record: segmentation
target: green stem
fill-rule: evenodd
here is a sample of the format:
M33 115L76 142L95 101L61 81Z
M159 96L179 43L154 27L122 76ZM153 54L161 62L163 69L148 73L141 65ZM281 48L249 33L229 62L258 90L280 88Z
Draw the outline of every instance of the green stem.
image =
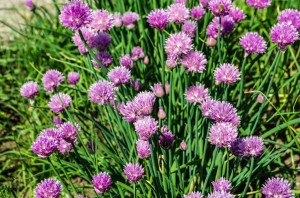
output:
M202 194L206 193L205 192L206 187L211 174L215 164L216 156L218 152L218 147L216 147L213 153L213 157L208 173L205 179L205 180L202 190Z
M248 177L247 182L244 189L242 194L241 197L242 198L244 197L247 191L248 187L250 183L252 173L254 165L254 157L251 157L251 162L250 169Z
M136 197L136 183L134 183L134 198Z
M221 49L220 44L220 38L221 24L221 17L219 17L219 21L218 32L218 36L217 40L218 48L219 62L221 65L222 61Z
M161 59L162 71L161 75L162 77L162 83L164 86L165 82L165 67L164 52L164 35L163 31L160 31L160 55Z
M246 56L244 56L244 57L241 70L241 79L240 90L238 102L237 105L237 109L240 105L243 97L243 91L245 79L245 70Z
M63 167L63 163L62 165L61 161L59 157L57 158L60 165L63 171L63 172L67 179L69 181L72 188L72 189L77 196L77 192L71 180Z

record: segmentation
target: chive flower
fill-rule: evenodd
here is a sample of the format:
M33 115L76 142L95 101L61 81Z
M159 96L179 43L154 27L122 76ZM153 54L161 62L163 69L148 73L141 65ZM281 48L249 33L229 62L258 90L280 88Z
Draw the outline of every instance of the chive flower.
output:
M153 10L148 14L147 18L147 21L151 27L160 30L164 30L168 23L168 16L165 10L161 9L155 9L157 10Z
M112 185L111 177L107 174L109 173L104 172L100 172L99 174L93 176L93 180L92 181L94 187L94 191L95 190L97 194L102 194L110 189L111 183Z
M277 197L288 198L293 198L294 196L291 191L291 185L288 181L288 180L278 177L272 177L274 178L269 178L263 186L262 189L262 194L267 198L273 198Z
M158 122L153 118L149 116L145 116L144 118L140 119L138 119L135 123L134 121L134 126L136 131L139 135L140 139L148 141L147 140L152 137L151 136L155 134L158 128Z
M182 56L181 63L181 65L187 69L186 71L188 72L203 73L203 72L205 69L207 62L206 56L201 52L199 51L191 51L186 54Z
M292 44L298 40L299 40L299 35L295 27L286 23L279 23L272 27L272 28L270 33L271 41L278 44L279 49L284 52L285 51L287 46Z
M271 5L271 1L273 0L246 0L246 2L248 5L257 9L262 9L266 8Z
M29 99L33 99L35 95L37 95L39 91L39 88L37 83L32 81L27 81L29 82L24 83L20 89L20 94L24 97Z
M293 26L299 31L300 31L300 11L299 11L295 9L286 9L282 11L281 12L278 18L278 22L281 23L286 23Z
M183 198L203 198L203 196L200 192L196 191L197 192L193 192L183 196L185 197Z
M245 34L244 34L241 38L239 43L244 50L245 52L245 56L247 56L249 54L261 53L259 54L265 53L266 49L267 51L267 46L266 41L262 38L264 37L260 36L257 32L249 32Z
M113 28L114 24L114 20L113 15L106 10L102 9L104 10L98 10L93 12L92 15L93 15L93 19L90 24L90 27L96 30L97 31L107 31Z
M125 26L129 29L133 29L134 28L136 24L139 19L139 15L137 13L133 12L125 12L122 17L122 21L124 26Z
M125 67L129 69L132 69L133 67L133 62L130 56L131 55L126 54L124 55L120 58L120 65Z
M64 79L64 78L63 74L56 70L51 70L53 69L49 70L44 74L42 78L42 82L44 86L45 91L52 93L53 93L54 89L57 88Z
M187 54L192 48L192 40L189 36L182 32L180 32L178 33L170 34L170 35L165 44L165 50L167 54L179 55L183 54ZM182 4L177 4L180 5Z
M52 96L49 103L48 104L49 108L55 113L62 113L64 110L69 108L72 100L70 96L67 94L61 93L59 93Z
M187 90L186 94L186 98L188 102L194 104L194 105L198 103L200 104L202 102L208 99L209 98L208 89L203 86L205 85L203 85L199 84L201 85L196 85L190 86Z
M112 83L107 81L101 80L97 82L91 85L91 86L89 89L89 99L93 102L100 104L100 105L104 105L109 102L113 100L114 100L114 87Z
M241 22L246 16L242 10L238 8L232 8L229 13L229 16L232 17L233 20L237 23Z
M184 6L186 5L180 4L173 4L168 7L167 12L169 21L172 22L179 24L183 23L186 20L190 17L189 14L189 9Z
M110 71L109 71L107 75L110 81L116 86L120 86L122 84L128 84L130 82L131 72L130 70L125 67L121 66L119 67L115 67Z
M144 173L144 169L140 164L136 163L130 163L126 164L126 165L124 169L124 171L126 178L131 182L129 183L134 183L138 181L142 178L142 176Z
M232 1L230 0L211 0L208 5L210 10L214 15L218 17L223 16L225 16L229 14L232 4Z
M68 83L73 84L73 85L77 84L80 78L80 77L79 73L75 72L69 72L67 77L68 79Z
M222 177L221 178L212 183L214 191L219 191L230 192L231 184L229 181Z
M228 122L218 122L211 126L209 136L209 140L211 143L212 144L217 146L218 147L230 147L231 143L236 139L238 134L236 126L235 126Z
M42 182L37 185L34 191L34 197L37 198L47 198L45 197L57 198L59 197L62 190L62 187L59 181L55 179L49 178L42 181Z
M139 139L136 143L136 147L138 155L139 158L142 159L149 158L151 154L150 147L150 146L149 142L141 139Z
M198 6L191 9L191 15L194 20L198 21L202 19L205 14L205 11L202 7Z
M237 67L233 65L228 63L223 63L225 64L221 64L214 72L214 75L216 83L217 84L223 83L227 84L231 84L239 80L240 78L240 73Z

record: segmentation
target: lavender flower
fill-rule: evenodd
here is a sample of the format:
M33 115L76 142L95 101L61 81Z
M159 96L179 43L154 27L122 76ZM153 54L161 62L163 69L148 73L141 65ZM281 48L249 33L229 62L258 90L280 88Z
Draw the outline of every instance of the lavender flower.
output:
M254 156L260 156L262 154L263 148L263 141L260 137L256 136L252 136L250 137L246 137L244 140L244 152L243 156L247 157Z
M163 97L164 95L164 91L161 83L157 83L152 86L151 87L152 90L154 94L158 97Z
M229 192L231 187L231 183L227 180L225 178L221 177L221 178L214 182L212 182L212 184L215 192L216 191L220 191Z
M220 37L222 37L225 35L229 34L234 30L235 26L234 20L229 16L226 16L221 18L221 24L220 33ZM219 20L220 20L219 17L215 17L209 25L207 26L206 33L208 36L213 38L216 39L218 38L218 34Z
M244 139L238 138L236 140L231 143L230 149L233 155L237 156L238 157L243 157L245 152L245 143Z
M199 192L194 192L190 193L186 195L184 195L184 198L203 198L203 195Z
M132 69L133 67L133 62L130 56L131 55L126 54L124 55L120 58L120 62L121 66L123 66L129 69Z
M155 100L156 99L154 94L151 92L140 92L134 99L134 103L135 103L138 110L140 112L144 115L148 115L152 113L153 109L153 107Z
M35 95L37 95L39 91L39 88L37 83L32 81L27 81L29 82L24 83L20 89L20 93L23 97L31 99L33 99Z
M209 141L212 142L210 143L219 147L230 147L231 143L236 139L238 134L237 129L235 126L230 123L226 122L218 122L211 126L209 136Z
M155 28L159 30L164 30L168 23L168 16L165 10L161 9L155 9L157 10L152 10L147 17L148 20L147 21L152 28Z
M167 10L168 18L170 22L174 22L178 24L180 24L182 23L189 18L189 10L184 6L186 5L180 4L173 4L169 6Z
M126 165L124 169L124 171L126 178L131 182L129 183L134 183L138 181L142 178L142 176L144 173L144 168L140 165L137 163L133 164L135 163L130 163L126 164Z
M130 82L130 79L131 71L125 67L121 66L120 67L116 67L114 68L107 74L110 81L116 86L118 86L122 84L126 84Z
M185 95L186 95L186 98L189 103L193 103L194 105L198 103L200 103L204 101L209 98L208 91L208 89L205 89L205 88L202 84L198 85L190 86L187 91Z
M133 29L135 26L135 25L139 19L139 15L137 13L133 12L127 12L125 13L124 13L122 18L123 24L124 25L129 29Z
M25 0L25 2L24 2L26 7L30 10L33 11L35 8L35 6L32 0Z
M91 27L96 30L103 31L107 31L113 28L114 24L114 20L113 15L108 12L109 11L103 10L98 10L93 12L93 19L90 24L90 28Z
M60 139L59 143L57 147L57 148L61 154L65 154L70 152L72 149L73 148L72 143L65 141L67 140L61 139Z
M168 149L172 147L174 142L174 138L175 136L171 133L172 132L168 130L164 132L159 136L159 142L160 146L166 149Z
M219 17L221 16L225 16L229 14L232 4L232 1L230 0L211 0L209 3L209 8L215 16Z
M94 44L96 48L100 51L105 51L103 50L107 49L111 42L111 38L109 34L105 32L99 32L98 35L95 36L94 39L95 44Z
M212 119L216 121L217 122L229 122L235 126L238 126L240 123L240 118L237 114L237 110L229 103L224 101L218 101L214 102L211 108L210 117ZM202 104L202 109L203 107L203 102Z
M55 128L47 128L49 129L44 129L39 135L39 137L43 137L55 139L55 140L57 144L60 138L61 140L61 134L59 130Z
M85 4L79 0L75 0L65 4L61 11L61 14L59 15L60 21L61 22L63 26L67 27L73 30L77 30L83 27L91 22L92 18L91 10L90 9L87 4Z
M178 55L170 54L168 54L166 62L167 67L171 69L176 67L178 63Z
M79 73L75 72L69 72L68 75L68 83L73 84L73 85L77 84L80 78Z
M132 85L135 91L138 91L142 89L143 88L143 84L138 81L139 80L134 80L132 83Z
M33 143L31 147L32 151L40 157L43 158L45 158L52 154L56 150L57 146L57 139L54 138L49 136L49 137L44 136L40 136L36 138L36 139Z
M265 41L262 36L261 36L256 32L249 32L245 34L241 37L239 44L241 45L245 52L245 56L247 56L247 54L262 53L263 53L266 51L267 47L267 45Z
M158 118L160 119L164 119L166 116L166 114L163 108L164 107L159 107L158 114Z
M187 145L185 141L183 139L180 144L180 150L184 151L187 150Z
M205 11L202 7L198 6L191 9L191 15L194 20L198 21L202 19L205 14Z
M295 41L299 40L299 35L295 27L286 23L282 23L278 24L275 24L277 25L273 26L270 33L271 41L278 44L278 46L282 52L286 50L286 46L289 45L293 44Z
M222 191L218 191L214 192L208 195L207 198L234 198L235 196L229 193Z
M142 113L140 112L139 111L137 104L136 105L134 101L130 101L126 103L127 104L122 103L118 105L118 110L122 116L126 119L127 122L134 122L139 119L143 117Z
M185 21L182 27L182 32L183 32L192 38L195 36L196 30L197 28L196 23L190 20L186 20L188 21Z
M52 93L53 92L55 88L57 88L64 79L64 77L59 71L55 70L49 70L43 75L42 80L42 82L44 86L44 89L48 92Z
M108 67L112 64L113 60L113 58L109 52L101 51L100 52L96 54L97 59L106 67ZM92 62L95 67L100 69L102 67L94 60L92 60Z
M93 102L103 105L107 104L106 103L111 101L114 100L114 88L112 83L102 80L101 80L97 82L91 85L91 86L89 89L89 99Z
M262 194L266 196L266 198L273 198L277 197L288 198L293 198L294 196L291 191L291 186L288 181L288 180L282 178L276 177L277 178L272 177L274 178L269 178L262 188Z
M75 141L77 136L81 129L81 127L76 123L72 124L71 122L65 122L67 123L63 123L60 127L59 130L61 134L61 137L67 141L68 142L73 142ZM75 127L77 128L74 128Z
M149 142L141 139L139 139L136 143L136 147L139 158L143 159L146 158L150 157L151 153L150 150L150 146Z
M228 63L223 63L225 64L221 64L214 72L214 75L216 83L217 84L223 83L227 84L231 84L235 82L240 79L240 72L239 72L237 67L233 65Z
M95 190L97 194L102 194L110 189L110 187L112 183L111 178L108 174L109 173L104 172L100 172L99 174L93 176L93 178L92 182Z
M145 58L143 57L145 56L142 48L137 46L138 47L134 47L131 52L131 58L133 61L137 61L139 59Z
M184 5L186 4L186 0L174 0L174 3L180 3Z
M62 119L57 116L55 116L53 120L53 124L57 127L61 127L59 126L63 123Z
M271 5L271 1L273 0L247 0L246 2L248 5L257 9L263 9Z
M205 56L202 52L198 51L191 51L184 55L182 56L181 65L187 69L186 71L189 72L202 73L205 69L206 63L207 65L207 60Z
M199 1L203 8L208 8L209 6L209 2L212 0L199 0Z
M246 16L241 9L237 8L232 8L229 13L229 16L232 17L233 20L237 23L241 22Z
M147 116L143 118L138 120L135 122L134 123L135 130L136 130L140 137L140 139L144 140L148 140L153 134L155 134L158 128L158 122L153 118L149 116Z
M167 40L165 46L165 50L167 54L179 55L188 53L192 48L192 40L189 36L182 32L178 32L180 33L171 34ZM182 5L180 4L175 4L178 5Z
M114 21L113 22L115 27L121 27L123 22L122 21L122 17L120 13L118 12L113 14L113 19Z
M42 181L42 182L37 185L34 191L34 197L37 198L50 198L48 197L54 198L58 198L62 190L62 187L59 181L55 179L49 178Z
M71 101L72 101L70 96L67 94L61 93L59 93L52 96L48 105L51 110L56 113L60 113L64 111L64 110L69 108L70 106Z
M85 27L80 29L82 33L83 37L85 40L87 44L91 49L95 47L95 38L96 34L95 34L94 30L93 30L89 28L85 28ZM82 54L86 54L88 51L84 44L84 43L81 38L78 31L77 30L72 38L72 39L74 43L78 48L79 52Z
M286 23L290 25L293 25L299 32L300 30L300 12L298 10L294 9L285 9L287 10L283 10L280 14L278 18L278 22L281 23Z
M201 105L202 111L202 115L205 117L210 118L213 106L218 102L214 100L212 100L209 98L208 98L202 102Z

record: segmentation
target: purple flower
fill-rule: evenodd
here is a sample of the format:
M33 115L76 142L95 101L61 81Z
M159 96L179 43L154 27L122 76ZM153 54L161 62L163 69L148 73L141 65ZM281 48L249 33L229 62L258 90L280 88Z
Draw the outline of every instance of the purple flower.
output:
M167 54L179 55L188 53L192 48L192 40L189 36L182 32L178 32L180 33L171 34L167 40L165 46L165 50ZM180 4L175 4L178 5L182 5Z
M239 44L241 45L245 52L245 55L250 54L259 53L263 53L266 51L267 47L266 41L264 40L262 36L261 36L256 32L249 32L245 34L241 37Z
M150 150L150 146L149 142L141 139L139 139L136 143L136 147L139 158L143 159L146 158L150 157L151 153Z
M55 70L49 70L43 75L42 80L42 82L44 86L44 89L48 92L52 93L53 92L55 88L57 88L64 79L64 77L59 71Z
M77 123L72 124L71 122L68 122L64 123L60 126L59 130L61 134L61 138L62 138L69 142L74 142L76 139L78 133L80 132L81 128ZM75 126L76 128L76 129L74 128Z
M145 116L144 118L140 119L139 119L135 122L134 123L135 130L136 130L140 137L140 139L147 141L153 134L155 134L158 128L158 122L153 118L149 116Z
M237 114L237 110L230 103L223 101L218 101L214 102L211 108L210 117L212 119L216 121L217 122L229 122L235 126L238 126L240 123L240 118ZM202 109L203 107L203 102L202 104Z
M219 191L230 192L231 184L229 181L222 177L221 178L214 182L212 182L212 183L214 190L215 191Z
M241 22L246 16L241 9L237 8L232 8L229 13L229 16L232 17L233 20L237 23Z
M247 0L246 2L248 5L257 9L263 9L271 5L271 1L273 0Z
M162 133L159 137L159 142L160 146L166 149L168 149L172 147L174 142L174 137L175 137L167 128L166 131Z
M122 20L122 15L118 12L113 14L113 19L114 21L113 22L115 27L121 27L123 23Z
M70 152L72 149L73 148L72 143L65 141L67 140L61 139L60 139L59 143L57 147L57 148L61 154L65 154Z
M123 24L124 25L129 29L133 29L135 26L135 25L139 19L139 15L137 13L133 12L127 12L125 13L124 13L122 18Z
M118 105L118 110L122 116L126 119L127 122L134 122L138 119L143 117L142 113L140 112L137 106L134 101L130 101L126 103L127 104L122 103Z
M210 143L219 147L230 147L231 143L237 138L238 132L236 126L235 126L228 122L218 122L211 126L209 136L209 141L212 142Z
M170 86L169 82L166 82L165 85L165 93L168 95L170 91Z
M37 198L50 198L48 197L54 198L58 198L60 194L61 190L62 192L62 187L59 181L55 179L49 178L42 181L42 182L37 185L34 191L34 197Z
M199 192L194 192L190 193L186 195L184 195L184 198L203 198L203 195Z
M202 111L202 115L205 117L210 118L213 106L214 106L217 101L213 100L212 100L209 98L206 99L208 100L204 100L201 104Z
M212 0L199 0L200 4L205 8L208 8L209 4L209 2Z
M33 99L36 94L38 94L39 90L38 84L37 83L32 81L27 81L29 82L24 83L20 89L20 93L23 97L31 99Z
M265 100L264 95L260 93L257 97L257 102L262 104L264 101Z
M234 198L235 196L229 193L222 191L218 191L214 192L208 195L207 198Z
M73 30L77 30L83 27L88 24L92 21L92 16L91 11L87 4L85 4L82 2L78 0L74 0L65 4L61 11L61 14L59 15L60 21L61 22L63 26L67 27Z
M189 72L202 73L205 69L206 63L207 65L207 60L205 55L202 52L198 51L191 51L184 55L182 56L181 65L187 69L186 71Z
M282 52L286 50L286 46L292 44L299 39L299 35L295 27L286 23L282 23L278 24L275 24L277 25L273 26L270 33L271 41L278 44L278 46Z
M153 106L156 98L154 94L151 92L140 92L134 99L134 104L135 102L137 109L138 107L138 111L141 112L144 116L147 115L151 114L153 110Z
M184 6L186 5L180 4L173 4L169 6L167 10L168 18L170 22L174 22L178 24L180 24L182 23L189 18L189 10Z
M244 140L244 151L243 156L247 157L254 156L260 156L262 154L263 148L263 141L260 137L256 136L249 136L251 137L246 137Z
M209 8L215 16L219 17L221 16L225 16L229 14L232 4L232 1L230 0L211 0L209 3Z
M137 163L133 164L135 163L130 163L126 164L126 165L124 169L124 171L126 178L131 182L129 183L134 183L138 181L142 178L142 176L144 173L144 168L140 165Z
M108 67L112 64L113 60L113 58L109 52L101 51L100 52L96 54L97 59L106 67ZM94 60L92 60L93 65L97 68L101 69L100 65Z
M293 198L294 196L291 191L291 186L288 180L282 178L276 177L277 178L273 177L274 178L269 178L262 188L262 194L266 196L266 198L273 198L277 197L288 198Z
M53 124L57 127L61 127L59 126L63 123L62 119L57 116L55 116L53 120Z
M191 15L193 19L197 21L203 18L204 14L205 16L205 11L202 7L198 6L191 9Z
M43 158L45 158L52 154L56 150L57 146L57 139L54 138L49 136L50 137L42 136L38 136L34 142L33 143L31 147L32 151L40 157Z
M160 119L164 119L166 116L166 114L163 108L164 107L159 107L158 114L158 118Z
M172 54L168 54L166 62L167 67L171 69L176 67L178 63L178 55Z
M187 91L185 95L186 95L186 98L189 103L193 103L194 105L198 103L200 103L204 101L209 98L208 91L208 89L205 89L205 88L202 84L198 85L190 86Z
M185 5L186 4L186 0L174 0L174 3L180 3Z
M214 72L214 75L216 83L217 84L223 83L227 84L231 84L235 82L240 79L240 73L237 67L233 65L228 63L223 63L225 64L221 64Z
M114 24L114 20L113 15L108 12L109 11L103 10L96 10L98 11L94 11L92 15L93 15L93 19L90 24L90 28L91 27L96 30L103 31L107 31L113 28Z
M290 25L293 25L299 32L300 30L300 12L298 10L294 9L287 9L283 10L280 14L278 18L278 22L281 23L286 23Z
M97 194L102 194L110 189L110 187L112 183L111 178L108 174L109 173L104 172L100 172L99 174L93 176L93 178L92 182L95 190Z
M107 74L110 81L116 86L118 86L122 84L126 84L130 82L131 72L130 70L125 67L121 66L120 67L116 67L114 68Z
M132 69L133 67L133 62L130 56L131 55L126 54L124 55L120 58L120 62L121 66L123 66L129 69Z
M179 146L180 150L184 151L187 150L187 145L185 141L186 140L182 140L181 144L180 142L180 148Z
M190 20L186 20L188 21L185 21L182 27L182 32L183 32L192 38L195 36L196 30L197 28L196 23Z
M132 85L135 91L138 91L142 89L143 88L143 84L138 81L139 80L133 80Z
M230 149L233 155L237 156L238 157L243 157L245 152L245 143L244 139L238 138L236 140L231 143Z
M138 47L134 47L131 52L131 58L133 61L137 61L139 59L145 58L143 57L145 56L142 48L137 46Z
M35 6L32 0L25 0L25 2L24 2L26 7L30 10L33 11L35 8Z
M95 38L96 34L95 34L94 30L93 30L89 28L85 28L85 27L80 29L82 33L83 37L85 40L87 44L91 49L95 47ZM72 38L72 39L74 43L78 48L79 52L82 54L86 54L88 51L84 44L84 42L82 41L78 31L77 30Z
M147 17L148 20L147 21L152 28L155 28L159 30L164 30L168 23L168 16L165 10L161 9L155 9L157 10L152 10Z
M91 85L91 86L89 89L89 99L93 102L103 105L107 104L106 103L111 101L114 100L114 87L112 83L102 80L101 80L97 82Z
M69 72L68 75L68 83L73 84L73 85L77 84L80 78L79 73L75 72Z
M164 91L161 83L157 83L152 86L151 87L152 90L154 94L158 97L163 97L164 95Z
M109 34L105 32L100 32L94 37L95 47L100 51L104 51L109 46L111 42L111 38Z
M221 17L221 21L220 36L221 37L225 35L229 34L234 30L235 26L234 20L229 16L224 16L226 17ZM209 25L207 26L206 33L208 36L213 38L216 39L218 38L218 33L219 21L219 17L215 17Z
M51 110L56 113L60 113L64 111L64 110L69 108L70 106L71 101L72 101L70 96L67 94L61 93L59 93L52 96L48 105Z
M56 140L58 144L59 139L61 139L61 134L59 130L55 128L47 128L49 129L45 129L39 134L39 138L40 137L52 138Z

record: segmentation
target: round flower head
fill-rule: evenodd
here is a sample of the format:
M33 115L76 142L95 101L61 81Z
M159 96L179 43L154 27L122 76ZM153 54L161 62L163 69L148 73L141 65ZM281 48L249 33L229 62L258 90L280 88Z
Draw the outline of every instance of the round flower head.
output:
M182 32L186 33L186 34L192 38L195 36L196 30L197 27L195 22L188 20L186 21L185 21L182 27Z
M208 8L209 4L209 2L212 0L199 0L199 1L203 8Z
M185 141L186 140L182 140L181 144L180 142L180 148L179 146L180 150L184 151L187 150L187 145Z
M234 125L237 126L240 124L240 119L236 112L237 110L230 103L223 101L217 101L213 103L212 108L211 106L210 118L216 121L217 122L229 122Z
M151 114L153 110L154 103L156 98L154 94L151 92L141 92L134 98L134 102L137 109L141 114L145 116Z
M134 123L135 130L136 130L140 137L140 139L145 140L145 141L149 139L153 134L155 134L158 128L158 122L153 118L149 116L147 116L143 118L138 120L135 122Z
M44 86L44 89L48 92L52 93L53 92L55 88L57 88L64 79L64 77L59 71L55 70L49 70L43 75L42 80L42 82Z
M140 165L137 163L130 163L126 164L126 165L124 169L124 171L126 178L131 182L129 183L134 183L138 181L142 178L142 176L144 173L144 168Z
M232 1L230 0L211 0L209 3L209 8L215 16L219 17L221 16L225 16L229 14L232 4Z
M139 158L143 159L146 158L150 157L151 153L150 149L150 145L148 141L142 140L141 139L136 142L136 147Z
M137 105L132 101L130 101L126 103L127 104L122 103L118 105L118 110L121 115L125 118L127 122L134 122L140 118L144 117L143 116L141 112L139 112Z
M59 93L52 96L48 105L51 110L56 113L60 113L64 111L64 110L69 108L70 106L71 101L72 101L70 96L67 94L61 93Z
M36 94L38 94L39 90L38 84L36 82L30 81L25 83L24 83L20 89L20 93L23 97L31 99L33 99Z
M60 21L61 22L63 26L67 27L73 30L77 30L85 26L91 22L92 18L91 10L90 9L87 4L85 4L79 0L75 0L67 3L64 6L61 10L61 14L59 15Z
M212 142L210 143L219 147L230 147L231 143L236 139L238 134L236 126L232 125L231 123L225 122L218 122L211 126L209 136L209 141Z
M122 25L122 17L120 13L118 12L116 13L114 13L113 16L113 22L115 27L121 27Z
M199 192L194 192L190 193L186 195L184 195L184 198L203 198L203 195Z
M67 140L62 139L61 138L57 147L58 151L62 154L64 154L69 153L72 149L73 148L72 143L65 141Z
M186 4L186 0L174 0L174 3L180 3L185 5Z
M200 103L204 101L209 98L208 91L208 89L204 89L206 88L202 85L193 85L195 86L190 86L187 91L185 95L186 95L186 98L189 103L193 103L194 105L198 103Z
M147 17L147 21L152 28L155 28L159 30L164 30L168 23L168 16L165 10L161 9L155 9L157 10L152 10Z
M278 22L281 23L286 23L290 25L293 25L299 32L300 30L300 11L293 9L285 9L287 10L283 10L280 14L278 18Z
M233 20L237 23L241 22L246 16L241 9L237 8L232 8L229 13L229 16L232 17Z
M55 116L53 120L53 124L57 127L61 127L59 126L63 123L62 119L57 116Z
M280 23L282 24L277 24L274 26L272 28L270 33L271 41L278 44L278 46L282 52L286 50L286 46L292 44L299 39L299 35L295 27L290 25L286 23Z
M132 83L132 85L135 91L138 91L142 89L143 88L143 84L138 81L139 80L134 80Z
M193 19L197 21L203 18L204 14L205 16L205 11L202 7L198 6L191 9L191 15Z
M125 25L128 29L132 29L136 26L135 25L139 19L139 15L137 13L133 12L126 12L125 14L124 12L122 19L123 25Z
M259 53L263 53L266 51L267 47L267 45L265 41L262 36L261 36L256 32L249 32L245 34L241 37L239 44L241 45L245 52L245 55L250 54Z
M49 178L44 180L36 186L34 193L34 197L37 198L58 198L62 190L62 187L59 181L55 179Z
M170 54L168 54L166 62L167 67L171 69L176 67L178 63L178 55Z
M106 103L111 101L114 100L114 88L112 83L102 80L91 85L91 86L89 89L89 99L93 102L103 105L107 104Z
M67 123L63 123L60 127L59 130L61 134L61 137L66 140L66 141L71 142L75 141L78 133L80 132L81 128L77 123L72 124L71 122L65 122ZM76 128L76 129L74 128L75 126Z
M186 71L189 72L202 73L205 69L206 63L207 65L207 60L205 56L202 52L198 51L191 51L184 55L182 56L181 65L187 69Z
M111 38L109 34L105 32L100 32L94 37L95 47L100 51L105 51L103 50L107 49L111 42Z
M231 84L235 82L240 79L240 72L239 72L237 67L233 65L228 63L223 63L225 64L221 64L214 72L214 75L216 83L217 84L223 83L227 84Z
M229 34L234 30L235 26L234 20L229 16L224 16L226 17L222 17L221 20L220 37L221 37L225 35ZM218 38L218 33L219 21L219 17L215 17L209 25L207 26L206 33L208 36L213 38L216 39Z
M217 40L216 39L212 37L208 37L206 41L206 45L209 47L215 46L217 42Z
M246 137L244 140L244 154L242 154L246 157L255 156L260 156L262 154L263 150L263 141L260 137L256 136L252 136L250 137Z
M175 137L169 130L167 131L162 133L159 137L159 142L160 146L166 149L168 149L172 147L174 142L174 137Z
M68 75L68 83L76 85L74 84L78 84L76 83L78 82L80 78L79 73L75 72L69 72Z
M238 138L236 140L231 143L230 149L233 155L237 156L238 157L243 157L245 152L245 143L244 139Z
M44 129L39 135L39 137L43 137L55 139L57 142L58 144L58 140L61 139L61 134L59 130L55 128L47 128L49 129Z
M99 174L93 176L93 178L92 182L95 190L97 194L102 194L110 189L110 187L112 183L111 178L108 174L109 173L104 172L100 172Z
M97 59L106 67L108 67L112 64L113 60L113 58L109 52L101 51L100 52L96 54ZM101 69L101 65L100 67L99 64L94 60L92 60L93 65L97 68Z
M130 70L125 67L121 66L120 67L116 67L114 68L107 74L110 81L116 86L118 86L122 84L126 84L130 82L131 72Z
M273 0L247 0L246 2L248 5L257 9L263 9L271 5L271 1Z
M221 177L221 178L214 182L212 182L212 184L215 192L216 191L220 191L229 192L231 187L231 183L227 180L225 178Z
M93 30L89 28L83 28L81 29L83 37L85 40L87 44L90 48L94 48L95 46L95 38L96 34L95 34L94 30ZM82 54L86 54L88 51L84 44L84 42L82 41L78 31L77 30L72 38L72 39L74 43L78 48L79 52Z
M126 54L124 55L120 58L120 65L125 67L129 69L132 69L133 67L133 62L130 56L131 55Z
M134 47L131 52L131 59L135 61L136 61L141 58L144 58L145 55L142 48L137 46L138 47Z
M90 28L91 27L96 30L103 31L107 31L113 28L114 24L114 20L113 15L108 12L109 11L103 10L96 10L98 11L94 11L92 15L93 15L93 19L90 24Z
M182 32L178 32L180 33L171 34L167 40L165 46L165 50L167 54L179 55L188 53L192 48L192 40L189 36ZM177 4L180 5L182 4Z
M205 117L210 118L211 113L212 109L212 108L215 104L218 101L212 100L209 98L208 99L203 101L201 104L202 111L202 115Z
M277 177L275 178L269 178L262 188L262 194L265 195L266 198L293 198L294 196L291 191L291 186L288 181L288 180L281 178Z
M233 198L236 197L228 192L220 191L216 191L212 193L207 196L207 198Z
M33 143L31 147L32 151L40 157L43 158L45 158L52 154L56 150L57 146L57 142L58 143L56 139L52 137L40 136L39 136Z
M169 6L167 10L168 18L170 22L174 22L178 24L180 24L182 23L189 18L189 10L184 6L186 5L180 4L173 4Z
M164 91L161 83L157 83L152 86L151 87L152 90L154 94L158 97L163 97L164 95Z
M25 0L25 2L24 2L26 7L30 10L33 11L35 8L35 6L32 0Z

